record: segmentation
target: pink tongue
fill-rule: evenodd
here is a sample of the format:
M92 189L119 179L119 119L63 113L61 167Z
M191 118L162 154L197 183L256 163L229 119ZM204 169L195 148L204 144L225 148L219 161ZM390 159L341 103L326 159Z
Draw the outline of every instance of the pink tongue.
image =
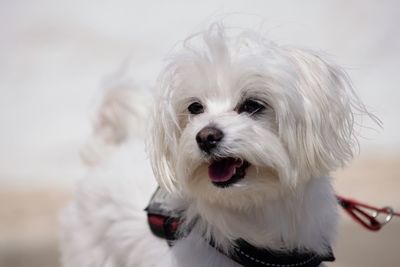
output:
M222 159L211 164L208 169L208 173L211 180L215 182L223 182L227 181L232 178L232 177L236 172L236 167L240 166L240 163L236 160L232 158L225 158L227 159Z

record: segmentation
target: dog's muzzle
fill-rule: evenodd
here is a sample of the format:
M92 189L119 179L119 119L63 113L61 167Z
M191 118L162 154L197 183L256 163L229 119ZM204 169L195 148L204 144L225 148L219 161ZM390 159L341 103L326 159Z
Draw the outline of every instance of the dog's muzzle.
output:
M208 174L210 179L215 186L224 188L229 186L235 183L241 179L246 175L246 169L250 166L249 162L239 158L227 157L215 157L218 147L220 143L224 137L224 134L221 130L214 126L206 126L197 133L196 137L196 141L201 151L210 156L211 160L208 167Z

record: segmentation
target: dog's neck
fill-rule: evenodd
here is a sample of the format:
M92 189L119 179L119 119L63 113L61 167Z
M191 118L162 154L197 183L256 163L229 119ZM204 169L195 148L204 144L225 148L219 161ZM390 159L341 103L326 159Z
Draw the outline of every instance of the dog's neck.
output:
M335 234L337 222L337 205L329 177L323 177L316 179L312 179L304 185L303 190L295 191L300 193L292 193L276 199L268 201L254 209L236 210L210 204L206 201L192 200L185 212L186 222L197 220L192 230L208 239L212 239L220 249L227 251L231 250L235 240L242 239L257 247L267 248L273 250L307 250L322 254L327 252Z

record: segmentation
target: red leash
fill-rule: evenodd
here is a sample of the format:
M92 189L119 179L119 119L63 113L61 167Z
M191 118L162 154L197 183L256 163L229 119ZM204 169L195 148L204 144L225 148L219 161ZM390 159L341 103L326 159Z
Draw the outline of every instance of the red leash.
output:
M400 217L400 213L395 211L389 206L381 208L376 207L366 204L350 199L342 197L343 196L336 195L339 203L344 209L353 219L364 227L372 231L377 231L381 229L384 225L391 221L394 215ZM383 217L380 215L384 214L387 216Z

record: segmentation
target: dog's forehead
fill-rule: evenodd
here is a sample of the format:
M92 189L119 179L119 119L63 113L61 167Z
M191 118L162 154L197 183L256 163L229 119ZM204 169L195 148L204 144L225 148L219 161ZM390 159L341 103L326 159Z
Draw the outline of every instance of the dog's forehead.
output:
M180 103L178 106L180 110L184 109L192 102L197 101L204 105L208 112L222 112L232 110L237 107L245 98L253 98L260 99L268 103L272 99L276 97L282 97L285 92L292 88L295 88L296 80L296 68L294 68L293 63L285 57L281 57L273 53L260 53L259 51L250 53L227 53L222 57L218 57L213 54L205 56L201 53L185 57L181 60L174 62L177 71L173 73L175 83L168 90L173 90L174 102Z
M243 90L235 81L233 77L229 77L221 75L221 77L216 77L215 82L208 84L208 86L201 89L199 97L205 105L209 112L219 112L228 110L232 110L237 104L240 100L243 94Z
M223 98L219 98L215 97L216 98L207 99L205 105L206 103L206 106L208 113L215 114L232 110L235 105L234 100L232 97Z
M237 72L230 68L219 69L210 67L209 71L206 73L198 72L194 75L185 77L185 84L188 85L180 89L184 91L180 93L181 96L191 94L191 98L196 98L208 106L213 106L217 103L222 109L230 106L236 103L242 94L242 89L239 83L240 78Z

